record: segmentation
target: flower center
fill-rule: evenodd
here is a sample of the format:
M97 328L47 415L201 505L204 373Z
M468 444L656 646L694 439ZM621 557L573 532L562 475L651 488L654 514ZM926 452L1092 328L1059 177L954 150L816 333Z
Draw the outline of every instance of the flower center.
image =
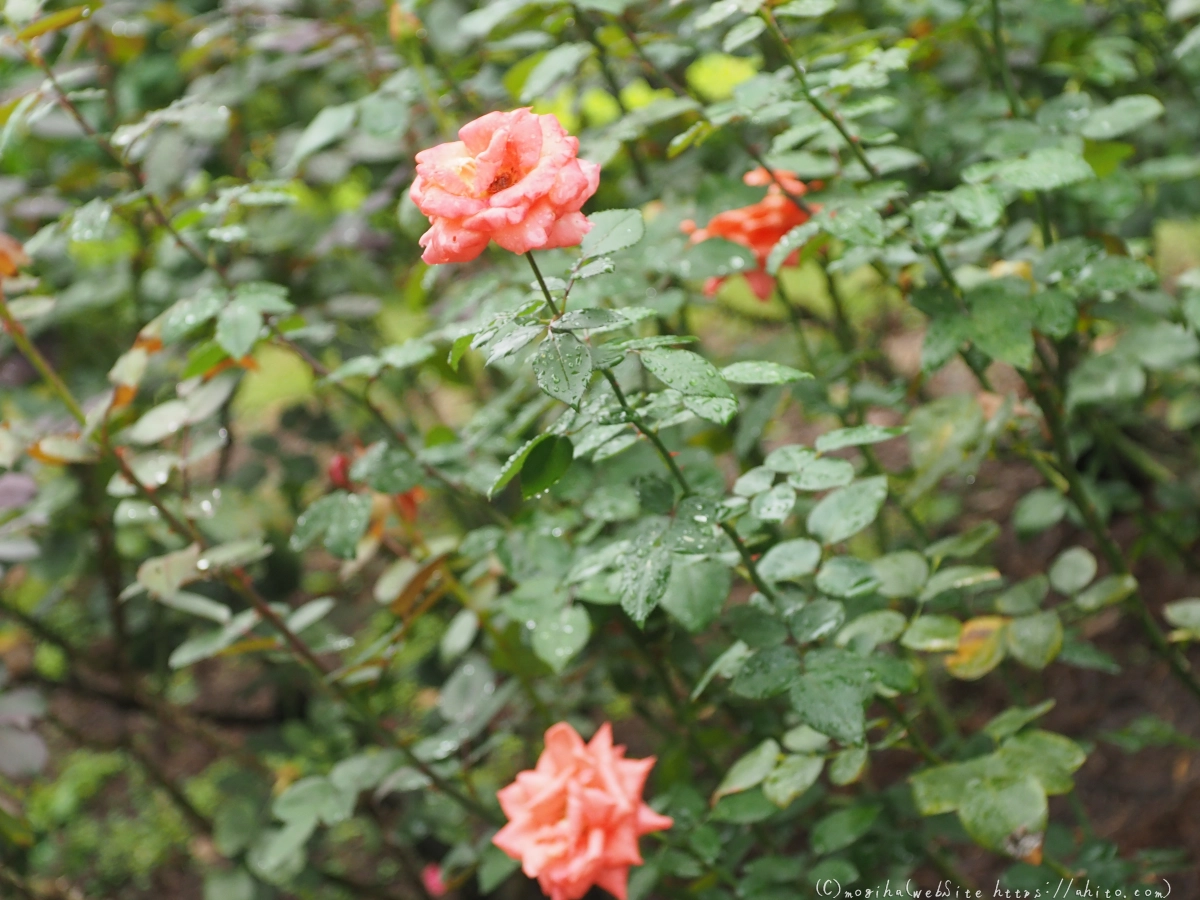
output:
M512 175L506 171L497 175L485 190L490 196L511 186L514 180Z

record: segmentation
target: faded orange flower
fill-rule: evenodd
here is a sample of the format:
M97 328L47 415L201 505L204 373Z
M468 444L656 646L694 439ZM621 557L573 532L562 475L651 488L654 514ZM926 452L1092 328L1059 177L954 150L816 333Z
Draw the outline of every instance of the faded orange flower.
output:
M546 731L545 748L534 769L520 772L515 781L497 794L509 822L492 838L495 845L514 859L520 860L526 876L537 878L544 893L553 900L579 900L595 885L621 900L626 900L629 867L643 864L637 840L643 835L672 827L673 819L658 814L642 801L643 786L656 759L626 760L623 746L613 746L611 726L605 722L587 745L568 723L558 723Z
M760 201L749 206L726 211L714 216L705 228L698 228L689 220L683 223L684 232L690 234L692 244L715 238L722 238L746 247L752 251L758 263L757 269L743 273L755 294L763 301L769 299L775 287L775 278L766 272L766 262L773 248L791 229L808 221L810 215L801 208L780 188L780 184L792 195L801 196L807 191L807 187L790 172L776 170L773 177L765 168L758 168L746 174L743 179L746 184L753 186L769 185L767 195ZM705 283L705 294L713 295L726 278L714 276ZM786 262L793 265L796 260L797 253L792 253Z

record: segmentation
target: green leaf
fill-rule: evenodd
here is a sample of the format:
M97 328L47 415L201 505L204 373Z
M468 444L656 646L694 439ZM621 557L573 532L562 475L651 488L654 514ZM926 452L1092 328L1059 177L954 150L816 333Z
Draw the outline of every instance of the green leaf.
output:
M348 134L356 120L358 112L356 104L350 103L324 107L307 127L295 145L290 158L285 168L285 172L294 172L301 162L313 154Z
M986 230L996 225L1003 215L1005 206L1002 196L993 188L985 184L961 185L945 196L961 218L973 227L980 230Z
M1101 294L1105 292L1118 294L1157 283L1157 275L1153 269L1144 262L1123 256L1103 256L1085 265L1076 276L1075 283L1078 290L1085 295Z
M734 398L701 396L685 396L683 402L685 407L696 415L720 425L727 425L732 418L737 414L738 408L737 402Z
M814 18L822 16L836 8L837 0L793 0L774 9L775 16L803 18Z
M644 226L641 211L632 209L610 210L595 213L588 217L592 229L584 237L581 244L582 257L586 259L609 254L632 246L642 239L644 232Z
M1000 528L995 522L986 521L974 526L964 533L941 539L929 545L924 554L938 566L945 558L964 558L972 556L1000 535Z
M1137 580L1131 574L1107 575L1095 583L1074 598L1075 605L1086 612L1093 612L1122 601L1138 590Z
M900 641L902 645L910 649L926 652L950 652L957 649L962 628L962 622L950 616L938 615L921 615L912 621Z
M1175 48L1173 52L1174 57L1181 60L1198 49L1200 49L1200 23L1190 30Z
M997 176L1019 190L1050 191L1095 178L1095 173L1082 157L1065 149L1055 148L1043 148L1034 151L1023 159L1007 161L999 166Z
M732 574L727 566L714 560L700 559L690 561L679 557L673 563L666 589L659 602L661 606L694 635L704 631L719 615L728 597L732 582Z
M563 79L574 75L585 60L595 53L595 48L587 42L560 44L545 54L529 73L521 90L519 101L523 103L554 94L553 88Z
M732 364L723 368L720 373L727 382L741 384L761 385L768 384L783 384L813 378L811 374L778 363L762 361L746 361Z
M962 590L992 583L1000 579L1000 573L992 567L980 566L953 566L938 571L930 577L918 598L919 602L924 603L952 590Z
M493 497L513 479L521 470L530 453L539 445L556 437L548 433L543 433L525 443L506 460L488 492L489 499Z
M738 640L718 656L706 671L691 693L690 698L693 702L700 696L714 677L733 678L753 652L745 642Z
M572 334L551 331L542 342L532 359L532 365L539 386L546 394L572 406L576 406L586 392L593 370L592 356L587 346Z
M688 397L702 397L733 398L732 392L718 370L707 360L692 351L671 349L654 349L641 352L642 361L647 370L665 384Z
M987 779L970 784L958 811L963 826L972 839L987 849L1024 859L1034 859L1040 849L1048 817L1046 795L1036 778L1028 776L1012 779Z
M368 527L371 508L371 500L363 495L338 492L332 496L334 500L332 512L325 534L324 545L331 553L345 559L352 559L356 555L358 543Z
M272 813L285 823L304 822L321 822L327 825L335 825L348 820L353 813L356 794L338 789L327 777L307 777L292 784L276 798L272 806Z
M841 626L845 618L845 610L843 604L837 601L825 599L818 599L806 605L789 617L789 627L797 643L802 644L809 643L831 635Z
M824 497L811 511L807 520L807 530L826 545L838 543L854 535L873 522L879 513L887 496L887 476L876 476L839 489Z
M201 548L194 544L183 549L145 560L139 567L136 575L137 583L156 598L167 598L179 591L182 586L202 577L202 573L197 569L197 564L201 557Z
M853 747L842 750L834 756L829 768L829 779L831 784L842 786L854 783L860 779L866 767L868 760L868 752L866 748Z
M1019 536L1026 537L1041 533L1061 521L1066 514L1069 504L1065 497L1058 491L1052 488L1040 488L1029 492L1018 501L1013 513L1013 526Z
M1163 611L1164 617L1176 630L1169 636L1172 641L1190 640L1200 640L1200 599L1192 598L1187 598L1166 604Z
M222 292L206 288L193 296L178 301L170 307L164 315L161 324L161 338L164 344L172 344L191 333L220 313L225 303L225 297Z
M887 598L904 598L917 596L927 579L929 572L929 565L924 556L916 551L902 550L885 555L874 560L872 565L879 583L878 592Z
M427 341L418 338L407 341L401 344L388 346L379 352L379 358L385 366L397 369L404 369L416 366L433 356L436 351L434 346Z
M783 693L801 676L800 659L794 648L784 645L761 649L746 661L735 677L730 688L735 694L752 699L765 699Z
M263 326L262 313L252 304L240 299L234 299L218 314L215 336L216 341L232 359L241 359L249 353L257 341Z
M555 673L561 672L575 655L586 646L591 630L591 624L586 610L579 604L558 611L555 615L537 622L532 635L532 646L537 656L548 664Z
M1146 374L1142 367L1134 361L1116 353L1087 358L1071 372L1068 383L1067 404L1070 409L1084 405L1110 403L1118 403L1135 400L1141 396L1146 387Z
M845 625L837 635L834 644L839 647L852 646L859 652L866 652L882 644L889 643L900 637L908 623L904 615L894 610L880 609L863 614Z
M287 300L288 292L286 287L274 283L259 281L252 281L238 284L235 289L235 299L254 308L264 315L278 315L290 313L295 309L294 305Z
M1105 106L1093 111L1084 122L1080 130L1083 136L1092 140L1105 141L1139 129L1163 115L1165 110L1161 102L1153 96L1141 94L1124 96Z
M324 546L334 555L351 560L357 552L357 546L369 523L371 501L367 497L342 491L336 491L321 498L309 506L298 519L289 543L292 549L297 551L305 549L319 536L324 535Z
M914 231L925 246L937 246L944 242L953 227L957 210L943 198L934 197L929 199L920 200L910 206L910 213Z
M480 894L485 896L489 895L499 887L513 874L520 868L520 860L513 859L489 842L482 852L477 872L478 884Z
M757 17L750 17L739 22L730 29L725 36L722 43L722 49L727 53L732 53L743 46L753 41L761 35L766 28L765 21Z
M182 612L222 624L228 623L231 618L230 609L223 604L201 595L181 590L174 593L156 598L164 605Z
M351 378L360 377L375 378L383 368L383 362L376 356L366 355L353 358L343 363L327 375L325 379L328 383L337 384Z
M1080 768L1086 760L1086 754L1075 742L1062 735L1039 729L1025 731L1004 741L995 756L1005 773L1011 776L1030 775L1038 780L1044 792L1049 795L1060 795L1070 792L1074 786L1072 774Z
M772 739L767 739L737 760L726 773L712 797L711 802L715 805L722 797L751 789L762 783L777 765L780 749L778 743Z
M597 308L585 308L566 312L559 318L551 323L551 330L559 331L587 330L616 325L629 325L629 319L612 310Z
M1068 595L1076 594L1088 585L1097 573L1097 561L1090 551L1082 547L1073 547L1059 555L1049 570L1050 585L1061 594Z
M876 444L905 434L909 430L905 427L885 427L868 424L854 427L838 429L819 436L815 443L815 449L823 454L847 447Z
M1013 707L1006 710L992 719L982 730L986 734L997 744L1018 732L1028 724L1040 717L1054 707L1055 703L1054 699L1049 699L1032 707Z
M672 553L662 542L662 535L651 532L633 543L631 550L620 571L619 582L622 608L639 626L643 624L666 590L672 567Z
M821 226L815 221L809 221L794 227L783 236L771 251L768 257L765 268L770 275L775 276L793 253L805 245L821 231Z
M759 561L757 566L760 576L769 582L796 581L814 572L821 558L821 546L810 539L798 538L777 544L767 551Z
M1006 635L1008 654L1029 668L1041 670L1057 657L1063 645L1064 633L1061 621L1057 612L1052 609L1031 615L1018 617L1010 622Z
M350 469L350 476L352 480L365 483L375 490L388 494L398 494L406 492L417 486L421 479L421 467L409 452L398 447L392 447L381 441L370 446L364 454L354 461Z
M762 786L764 796L773 803L781 808L785 808L816 783L824 766L823 757L804 754L793 754L784 757L765 780Z
M810 449L796 445L789 445L777 448L769 453L764 461L764 467L778 473L797 473L816 459L816 454Z
M150 409L130 428L126 435L130 442L143 445L153 444L179 432L188 422L191 412L187 404L180 400L169 400Z
M968 291L966 300L970 308L971 318L965 334L982 350L989 355L1019 368L1028 369L1032 363L1033 351L1032 321L1033 309L1029 298L1031 287L1026 279L1014 277L1005 277L984 282Z
M674 159L691 146L700 146L717 130L708 120L701 120L693 123L684 131L672 138L667 147L667 159Z
M854 557L844 556L837 556L827 560L822 566L816 578L816 587L822 592L831 596L846 598L856 597L872 592L878 584L874 571L870 564Z
M750 507L750 514L762 521L771 522L783 522L791 512L796 500L795 490L787 484L778 484L754 497Z
M880 811L879 806L869 805L858 805L847 809L836 811L819 820L812 828L810 839L813 852L819 855L824 855L835 852L849 846L866 834L874 823Z
M833 457L815 458L798 471L789 475L787 482L800 491L820 491L847 485L853 481L855 472L853 464L847 460Z
M548 440L541 442L531 449L521 467L521 488L523 497L527 499L540 493L556 483L566 472L574 459L574 449L571 440L564 436L551 436Z
M835 671L814 671L803 674L790 691L791 703L803 722L818 731L844 743L855 744L861 743L865 734L865 718L863 710L864 694L862 685L848 680Z
M878 212L866 203L853 202L838 206L836 209L823 209L814 219L828 234L853 246L867 246L878 247L883 245L886 231L883 221Z

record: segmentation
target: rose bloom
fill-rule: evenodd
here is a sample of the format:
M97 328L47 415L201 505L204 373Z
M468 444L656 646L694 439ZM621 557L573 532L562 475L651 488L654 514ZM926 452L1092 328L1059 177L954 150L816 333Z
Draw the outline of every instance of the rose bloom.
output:
M746 184L754 186L769 185L767 195L760 201L749 206L722 212L712 218L706 227L698 229L693 221L688 220L681 224L684 232L691 235L691 243L697 243L713 238L722 238L750 249L757 259L758 269L743 273L754 293L763 301L769 299L775 287L775 279L765 271L767 258L777 242L793 228L808 221L809 215L787 196L765 168L758 168L746 174L743 179ZM791 173L777 170L773 174L791 195L801 196L806 192L806 186ZM712 295L724 281L725 277L712 277L705 283L705 294ZM798 255L798 251L787 258L786 264L795 264Z
M604 723L588 744L566 723L555 724L545 734L545 748L534 769L521 772L513 783L498 792L498 799L509 821L493 838L494 844L511 857L522 861L524 874L538 880L543 892L553 900L580 900L592 886L599 886L621 900L625 900L629 866L643 864L637 841L644 834L672 827L673 819L656 813L642 801L644 783L656 759L626 760L623 746L613 746L611 725Z
M430 862L422 869L421 880L427 892L435 898L444 896L447 892L447 887L445 883L440 865Z
M569 136L554 114L538 115L524 108L509 112L491 112L459 129L460 140L439 145L416 154L417 174L410 191L414 204L431 220L432 226L420 239L425 263L468 262L480 255L491 239L513 253L578 245L591 226L579 209L598 189L600 166L577 158L579 139Z

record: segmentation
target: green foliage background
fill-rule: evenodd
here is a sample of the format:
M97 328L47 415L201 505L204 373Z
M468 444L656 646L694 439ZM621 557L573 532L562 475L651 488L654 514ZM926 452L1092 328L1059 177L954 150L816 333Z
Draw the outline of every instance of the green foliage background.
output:
M906 882L1032 890L1073 878L1129 892L1148 885L1198 889L1181 836L1155 847L1093 822L1100 801L1074 783L1089 757L1172 748L1190 769L1200 684L1187 657L1200 632L1200 600L1192 599L1200 502L1195 471L1200 405L1200 2L1179 0L491 1L139 3L81 7L8 0L1 67L0 214L32 260L3 284L0 398L0 887L8 897L429 897L419 873L435 862L458 897L539 895L488 839L502 820L494 792L535 759L546 726L565 719L586 734L607 719L636 756L658 756L649 797L677 826L645 844L630 897L769 900ZM429 225L407 196L415 155L486 111L526 105L557 116L603 170L583 248L536 253L547 295L521 259L494 248L473 264L426 267L416 240ZM760 302L737 274L757 264L745 247L717 240L691 245L680 227L762 198L741 176L762 163L805 180L813 219L784 237L767 262L779 290ZM1094 706L1074 716L1054 702L1083 684ZM1138 694L1133 712L1105 701L1120 690Z

